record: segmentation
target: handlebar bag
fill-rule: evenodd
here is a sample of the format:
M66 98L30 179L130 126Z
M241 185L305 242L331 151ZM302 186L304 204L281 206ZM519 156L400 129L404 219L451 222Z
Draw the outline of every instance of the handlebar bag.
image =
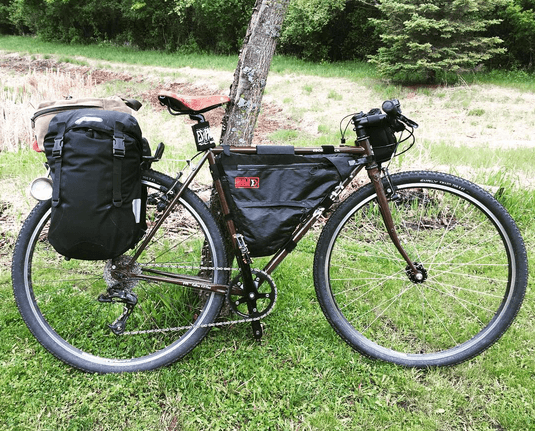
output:
M398 145L396 137L391 127L384 125L373 127L367 127L366 130L374 153L375 159L378 163L386 162L391 159Z
M141 130L135 118L127 113L94 109L81 109L59 113L51 121L43 143L53 182L52 211L48 235L49 241L56 251L66 257L87 260L107 259L117 257L135 245L146 228L140 166L143 148Z
M221 179L231 210L231 216L239 233L244 236L250 255L256 257L272 255L287 243L296 228L342 180L348 177L355 165L355 160L351 155L340 154L294 155L293 147L267 146L257 146L257 154L240 154L227 151L218 155L220 169L224 172Z

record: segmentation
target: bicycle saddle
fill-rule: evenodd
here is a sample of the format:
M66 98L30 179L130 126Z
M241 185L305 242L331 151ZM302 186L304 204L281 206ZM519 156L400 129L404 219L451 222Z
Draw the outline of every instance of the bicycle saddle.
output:
M162 105L166 106L171 110L181 114L197 114L206 112L229 102L230 98L226 96L217 95L211 96L189 96L181 95L165 90L161 90L158 95L158 99Z

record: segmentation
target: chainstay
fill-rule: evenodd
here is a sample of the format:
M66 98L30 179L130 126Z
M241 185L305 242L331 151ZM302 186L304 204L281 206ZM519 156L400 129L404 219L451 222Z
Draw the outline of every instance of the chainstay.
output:
M194 323L190 325L168 328L153 329L136 331L126 331L121 334L122 336L129 335L135 335L155 333L177 332L187 330L194 328L206 328L228 326L235 324L259 321L271 314L275 307L278 296L279 295L275 294L273 305L266 313L254 318L245 318L234 320L208 323L199 325ZM198 270L209 270L232 271L236 270L239 271L239 268L230 268L194 266L196 267L174 264L171 265L167 264L154 264L155 267L167 267L183 269ZM263 271L256 270L262 273L273 282L271 276Z
M183 269L203 271L209 270L224 271L230 272L235 271L240 271L240 268L221 267L217 267L195 266L191 266L179 264L171 264L167 263L165 264L151 263L150 266L153 267L168 268Z

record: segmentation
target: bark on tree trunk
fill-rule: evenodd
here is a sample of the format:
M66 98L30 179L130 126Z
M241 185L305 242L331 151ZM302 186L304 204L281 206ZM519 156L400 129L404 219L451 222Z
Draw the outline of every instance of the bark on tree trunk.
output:
M240 54L230 94L231 101L227 106L222 122L221 144L236 146L251 146L256 123L260 110L263 93L266 85L269 70L283 22L290 0L257 0L253 12L252 16Z
M266 85L267 77L285 14L290 0L257 0L252 15L242 47L230 92L230 101L227 105L226 111L222 121L222 130L220 142L222 145L243 146L252 146L253 134L260 109L263 93ZM226 228L216 191L213 188L210 203L210 208L224 233ZM229 306L226 302L219 316L224 317L231 315ZM225 245L229 257L233 257L232 246L228 237ZM233 266L231 260L228 266Z

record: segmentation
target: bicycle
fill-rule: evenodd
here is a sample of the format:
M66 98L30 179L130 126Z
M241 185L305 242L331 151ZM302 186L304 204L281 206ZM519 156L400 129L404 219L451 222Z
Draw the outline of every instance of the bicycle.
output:
M182 181L151 169L162 156L164 145L143 160L142 182L147 191L147 234L130 253L108 261L65 260L46 242L51 200L39 202L23 224L14 252L12 274L15 301L28 328L41 344L56 357L79 370L102 373L152 370L175 362L194 349L214 326L250 322L255 339L262 336L261 320L274 310L278 291L271 275L316 222L329 215L317 242L313 266L316 295L324 315L339 336L355 350L368 357L410 367L449 366L471 359L493 345L511 324L522 304L528 277L527 255L522 238L512 218L493 196L476 185L452 175L422 171L391 174L382 166L396 154L399 140L391 141L389 133L407 131L414 142L413 130L418 125L402 115L398 100L385 101L383 109L351 115L342 138L351 124L356 132L355 144L316 148L271 147L270 151L305 156L335 154L352 160L350 174L336 182L298 224L262 270L251 268L252 260L245 237L236 227L234 209L220 164L225 154L245 156L257 153L257 148L215 146L203 114L228 102L229 98L186 97L163 91L158 99L174 115L188 115L198 123L193 127L200 160L193 165L190 174ZM227 232L223 232L207 205L189 187L206 161L210 168ZM339 196L363 169L371 180L340 203ZM238 319L217 320L225 301ZM244 177L249 187L255 187L254 178ZM228 252L225 240L231 244L232 254ZM237 269L230 266L235 257Z

